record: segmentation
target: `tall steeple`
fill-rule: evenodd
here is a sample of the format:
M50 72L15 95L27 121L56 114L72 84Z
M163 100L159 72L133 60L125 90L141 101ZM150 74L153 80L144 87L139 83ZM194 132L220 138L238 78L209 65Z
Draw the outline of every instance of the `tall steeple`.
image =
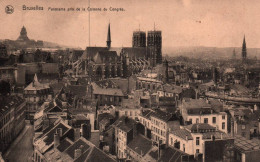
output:
M242 59L243 61L246 60L247 56L247 51L246 47L245 34L244 37L242 47Z
M110 22L108 28L107 41L107 48L110 48L111 46L111 39L110 26Z

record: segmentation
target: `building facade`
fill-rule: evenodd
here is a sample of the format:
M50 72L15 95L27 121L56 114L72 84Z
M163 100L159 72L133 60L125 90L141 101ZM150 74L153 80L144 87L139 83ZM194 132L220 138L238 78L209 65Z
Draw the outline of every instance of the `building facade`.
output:
M42 104L47 98L51 100L52 99L51 90L48 84L43 84L39 82L36 74L35 73L34 79L24 90L24 97L26 101L26 108L27 106L26 113L26 119L29 120L33 120L35 112L39 109Z

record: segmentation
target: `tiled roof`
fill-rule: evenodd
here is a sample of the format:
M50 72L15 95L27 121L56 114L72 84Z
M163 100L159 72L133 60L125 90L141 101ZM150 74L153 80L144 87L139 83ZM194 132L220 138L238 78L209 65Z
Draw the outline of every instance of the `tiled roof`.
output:
M24 102L26 101L22 98L16 95L14 96L0 96L0 116L4 114L10 110L12 108L10 107L16 108Z
M102 161L111 162L115 162L115 160L111 158L102 151L95 146L89 141L82 137L81 137L64 151L65 153L69 155L72 160L73 158L75 162L104 162ZM76 149L79 149L80 147L82 154L78 158L74 159L74 154ZM65 158L66 160L66 157Z
M78 85L68 85L66 89L66 91L68 91L72 93L74 95L76 95L82 97L82 96L86 96L87 90L86 86Z
M197 131L201 132L205 132L210 130L211 131L213 132L216 131L216 128L208 124L204 123L196 123L198 124L193 124L186 126L186 129L192 132L197 132Z
M167 84L165 85L163 85L163 89L165 92L179 94L182 92L183 88L179 86L174 86Z
M99 87L96 83L92 83L93 89L93 94L107 95L116 96L124 96L124 95L121 89L115 88L103 88Z
M129 56L130 60L136 58L136 59L140 58L144 58L146 55L150 55L150 51L148 50L144 47L133 47L135 48L131 47L125 47L121 49L124 51L127 55L128 53L128 58Z
M123 116L120 118L116 121L115 121L113 125L118 128L126 132L128 132L133 129L135 123L136 125L136 122L132 119L125 116Z
M209 108L211 107L210 104L208 104L205 100L201 99L190 99L190 100L183 102L183 107L187 109L202 108Z
M41 84L38 80L37 76L35 73L34 80L24 89L27 90L40 90L49 89L50 88L48 84Z
M53 127L49 128L47 133L43 134L40 136L39 137L34 143L43 154L53 143L54 139L54 134L56 133L56 129L61 128L62 130L62 136L64 136L68 131L72 129L69 125L65 124L62 120L60 122Z
M95 54L97 55L94 55L93 60L95 63L112 63L116 62L117 58L117 54L116 51L100 51Z
M150 119L150 117L153 112L152 110L145 110L142 112L142 116L148 119Z
M85 59L89 58L92 59L97 52L102 51L108 51L108 48L106 47L87 47L82 56L81 55L81 59Z
M186 136L188 139L189 140L193 140L193 138L191 134L192 133L184 129L179 129L181 130L177 130L170 132L173 134L181 138L186 140Z
M104 119L109 119L107 120L111 119L114 119L114 116L112 114L108 113L103 113L98 115L98 120L100 121Z
M72 145L72 143L73 143L70 139L66 138L65 139L61 141L59 146L56 148L61 152L62 152L68 148L68 147Z
M227 139L231 138L228 134L218 131L215 132L205 132L201 134L203 135L202 138L205 139L211 139L212 136L216 137L214 138L217 139L221 139L221 135L223 139Z
M128 147L140 155L145 156L146 153L150 151L148 150L151 150L153 145L152 146L152 142L151 140L147 138L142 135L137 135L128 145Z
M117 161L113 159L106 154L102 151L96 147L95 146L92 150L92 151L88 157L88 158L84 160L87 162L115 162Z
M157 110L155 111L150 115L166 122L167 122L172 119L174 119L174 116L172 114L159 110Z
M82 154L84 152L89 148L90 148L90 145L83 140L83 138L80 138L69 147L65 150L65 154L66 152L73 160L74 158L74 156L75 150L80 148L82 150Z
M162 149L162 154L158 161L159 162L181 162L182 160L182 155L183 157L184 158L188 160L186 161L194 161L194 160L193 156L188 155L188 154L181 151L175 148L171 147L168 147L163 150ZM154 158L153 159L157 160L158 156L158 150L154 150L156 151L151 151L149 154L149 155Z
M241 136L237 136L239 135L235 136L234 144L235 148L242 152L255 150L259 150L260 148L259 149L259 144L256 143L251 140L247 140L247 139Z

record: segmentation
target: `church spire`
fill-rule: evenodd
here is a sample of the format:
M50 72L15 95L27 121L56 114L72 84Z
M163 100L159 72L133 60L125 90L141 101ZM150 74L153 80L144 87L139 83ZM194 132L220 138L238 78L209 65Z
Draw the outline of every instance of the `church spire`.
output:
M245 34L244 37L242 47L242 60L245 60L247 57L247 52L246 45Z
M110 48L111 46L111 39L110 26L110 22L108 28L107 41L107 48Z

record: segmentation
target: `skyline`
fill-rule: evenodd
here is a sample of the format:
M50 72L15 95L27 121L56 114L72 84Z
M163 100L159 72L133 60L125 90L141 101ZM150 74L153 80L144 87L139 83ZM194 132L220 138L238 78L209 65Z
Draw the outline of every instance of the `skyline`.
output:
M163 47L185 47L194 46L217 47L241 47L244 34L245 34L248 48L260 48L260 30L256 27L260 25L260 20L256 19L260 13L258 10L260 3L255 0L251 0L249 4L244 0L239 0L235 2L228 0L220 2L212 2L208 0L203 0L197 1L189 0L177 1L163 0L159 2L155 0L142 0L144 1L130 0L122 1L114 0L106 1L102 0L92 1L90 6L103 8L106 7L124 8L125 12L113 12L95 11L91 12L91 46L105 46L107 33L108 24L110 21L111 27L111 31L112 47L132 46L132 32L139 29L140 23L140 30L144 31L153 30L155 24L157 29L162 31ZM88 8L88 0L81 1L79 0L73 1L73 6L68 0L64 0L62 4L57 0L32 0L21 2L9 1L5 0L0 2L0 6L13 5L15 10L13 14L7 15L2 7L0 10L0 14L5 16L0 16L0 24L3 28L0 32L0 39L9 39L14 40L18 38L22 26L26 27L29 39L42 40L69 46L85 48L89 44L88 19L88 12L68 12L48 11L48 7L83 7ZM26 11L22 10L22 5L31 6L43 6L45 11ZM3 27L8 25L8 28Z

